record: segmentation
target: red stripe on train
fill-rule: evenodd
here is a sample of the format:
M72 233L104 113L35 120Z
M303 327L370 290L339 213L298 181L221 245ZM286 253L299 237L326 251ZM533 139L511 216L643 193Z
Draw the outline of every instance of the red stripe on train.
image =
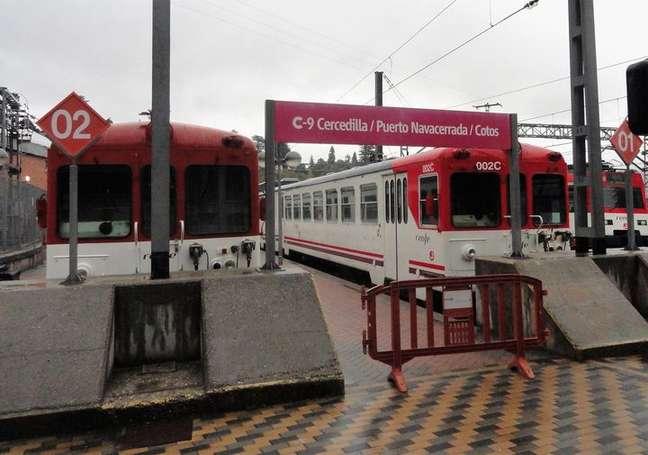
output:
M284 236L285 239L312 245L334 249L342 251L370 256L381 259L383 258L383 255L375 253L343 247L338 246L324 243L306 240L287 236Z
M430 268L432 269L445 271L445 266L437 264L430 263L419 261L413 260L409 260L410 265L417 265L417 266Z

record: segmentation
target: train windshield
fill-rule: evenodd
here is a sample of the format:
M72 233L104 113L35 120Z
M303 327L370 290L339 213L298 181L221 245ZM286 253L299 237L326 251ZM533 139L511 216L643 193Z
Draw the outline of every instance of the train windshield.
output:
M118 238L128 236L131 230L131 212L132 202L131 183L132 179L130 167L123 165L98 165L86 166L80 165L78 171L78 238ZM63 238L69 238L69 166L65 166L58 169L58 227L59 235Z
M562 224L566 222L566 209L565 186L564 176L552 174L538 174L533 176L533 214L541 216L543 224Z
M199 235L241 233L248 231L251 224L250 173L248 167L240 166L193 165L186 168L185 181L186 190L185 201L186 225L187 232L192 235Z
M603 189L604 203L604 207L613 209L618 208L626 208L625 193L625 188L619 187L606 187ZM633 200L634 208L644 208L643 200L640 188L633 188Z
M456 227L494 227L500 225L501 215L500 182L499 175L495 173L454 173L451 177L451 206L452 224Z

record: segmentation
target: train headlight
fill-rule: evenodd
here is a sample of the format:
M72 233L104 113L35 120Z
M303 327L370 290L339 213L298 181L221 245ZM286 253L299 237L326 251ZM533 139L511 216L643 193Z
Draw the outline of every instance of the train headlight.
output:
M640 226L644 226L648 225L648 220L638 220L637 223Z
M613 220L609 219L604 220L606 221L606 225L611 225L613 224Z
M236 265L234 261L232 260L227 260L225 263L225 268L228 269L232 269L236 267Z
M468 244L463 247L462 253L462 257L467 261L473 261L476 255L476 249L473 245L469 244Z

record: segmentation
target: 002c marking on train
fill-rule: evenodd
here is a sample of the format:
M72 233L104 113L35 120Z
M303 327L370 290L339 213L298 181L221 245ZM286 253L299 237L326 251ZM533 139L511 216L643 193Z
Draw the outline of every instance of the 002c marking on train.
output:
M498 161L478 161L480 162L476 162L475 167L477 171L500 171L502 168L502 162Z

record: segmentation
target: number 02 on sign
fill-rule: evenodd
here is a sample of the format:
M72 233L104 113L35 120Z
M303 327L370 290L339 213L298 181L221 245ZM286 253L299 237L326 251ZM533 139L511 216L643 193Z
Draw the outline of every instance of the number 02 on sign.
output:
M100 115L80 96L74 92L72 92L40 119L37 123L47 136L64 152L72 158L76 158L105 132L110 123Z

